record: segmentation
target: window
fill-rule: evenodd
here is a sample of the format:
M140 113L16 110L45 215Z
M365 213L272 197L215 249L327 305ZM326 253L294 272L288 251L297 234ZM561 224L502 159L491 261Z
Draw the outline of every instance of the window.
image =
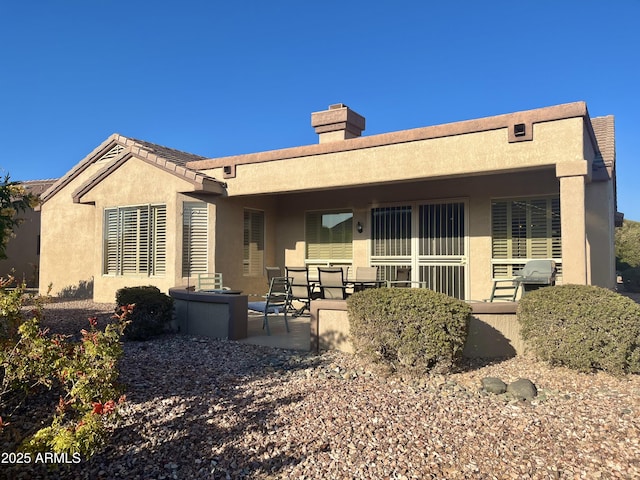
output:
M183 202L183 233L182 250L183 254L182 261L182 277L189 277L198 273L206 273L208 268L208 211L207 204L203 202Z
M104 214L104 250L103 273L109 275L141 275L156 276L165 274L166 264L166 205L143 205L141 206L121 207L105 209Z
M560 201L558 197L546 198L503 200L496 200L492 202L492 254L493 274L494 278L514 276L514 271L520 269L529 259L544 258L554 259L557 265L561 265L561 240Z
M264 212L255 210L244 210L243 261L243 274L247 276L259 276L263 275L264 269L264 251L265 237L264 228L265 224L264 217Z
M353 211L340 211L336 212L307 212L305 226L306 258L310 263L319 264L348 264L352 263L353 217Z

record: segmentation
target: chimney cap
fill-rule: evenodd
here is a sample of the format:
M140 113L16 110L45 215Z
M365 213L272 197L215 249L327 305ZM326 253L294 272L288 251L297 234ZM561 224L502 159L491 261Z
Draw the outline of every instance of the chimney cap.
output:
M325 138L330 141L338 139L344 140L345 139L359 137L365 128L365 118L354 111L342 103L337 103L329 106L327 110L319 112L312 113L311 118L311 124L314 128L317 134L321 135L321 143L324 143L323 134L337 132L330 137L326 136Z

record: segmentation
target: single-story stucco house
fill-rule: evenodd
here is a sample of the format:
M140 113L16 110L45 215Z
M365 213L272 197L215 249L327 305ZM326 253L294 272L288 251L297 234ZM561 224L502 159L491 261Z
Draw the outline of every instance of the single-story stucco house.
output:
M53 285L53 293L93 280L93 300L110 303L120 287L152 284L167 292L171 287L193 285L199 272L222 272L225 286L250 294L266 292L265 266L329 265L378 266L381 279L393 279L397 267L410 265L413 278L428 287L465 300L488 299L494 279L509 277L529 259L550 258L558 265L558 282L615 287L614 232L616 201L614 117L591 118L583 101L521 112L362 137L366 119L341 103L311 114L311 123L318 135L318 144L219 158L207 158L116 134L106 139L42 195L40 289Z

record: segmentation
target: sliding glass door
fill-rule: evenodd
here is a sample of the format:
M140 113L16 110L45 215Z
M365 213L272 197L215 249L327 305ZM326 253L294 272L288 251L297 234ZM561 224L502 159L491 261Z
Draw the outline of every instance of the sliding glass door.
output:
M467 243L466 202L456 201L443 203L409 203L401 205L373 208L371 212L371 265L378 266L383 280L396 280L399 269L410 269L410 277L412 285L431 289L461 299L466 298L467 274L466 267Z

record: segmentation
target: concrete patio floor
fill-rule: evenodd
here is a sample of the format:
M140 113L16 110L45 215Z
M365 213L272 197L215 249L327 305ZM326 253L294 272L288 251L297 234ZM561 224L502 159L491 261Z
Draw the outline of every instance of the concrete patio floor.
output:
M277 348L306 351L310 351L310 320L308 316L294 318L288 315L288 321L290 332L286 332L283 315L269 315L269 325L271 335L267 335L266 330L262 329L263 319L263 315L258 313L249 312L248 317L248 325L247 338L238 341L242 343L267 346Z

